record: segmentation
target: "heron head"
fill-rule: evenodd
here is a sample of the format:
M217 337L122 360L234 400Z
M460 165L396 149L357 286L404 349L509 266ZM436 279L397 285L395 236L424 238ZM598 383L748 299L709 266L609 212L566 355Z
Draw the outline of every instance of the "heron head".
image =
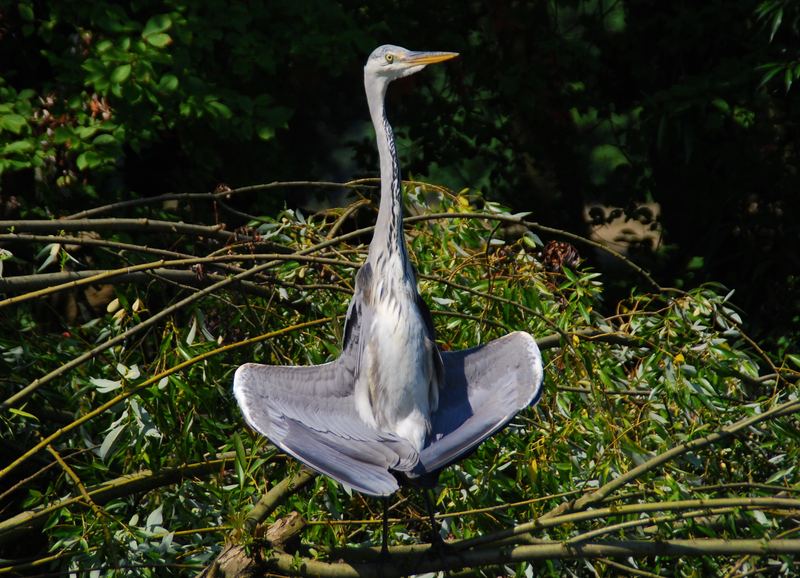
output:
M375 49L369 57L365 66L365 73L384 79L388 82L413 74L422 70L425 66L454 58L459 54L455 52L428 52L410 51L402 47L391 45L384 45Z

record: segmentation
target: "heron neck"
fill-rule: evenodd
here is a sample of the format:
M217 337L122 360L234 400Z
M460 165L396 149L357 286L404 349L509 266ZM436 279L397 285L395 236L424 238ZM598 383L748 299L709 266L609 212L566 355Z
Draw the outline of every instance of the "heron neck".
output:
M376 139L380 162L381 192L379 211L369 253L369 261L376 261L381 254L388 253L387 257L395 253L399 254L405 263L407 258L403 232L403 216L400 172L392 129L386 116L384 101L387 83L364 77L370 113L376 135Z

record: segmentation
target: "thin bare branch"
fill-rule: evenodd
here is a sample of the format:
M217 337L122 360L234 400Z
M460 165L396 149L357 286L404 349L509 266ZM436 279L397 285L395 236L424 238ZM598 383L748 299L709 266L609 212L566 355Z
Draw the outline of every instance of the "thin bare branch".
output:
M124 218L107 218L105 219L47 220L32 220L0 221L0 231L7 233L25 232L40 233L47 233L63 231L127 231L134 230L155 233L161 233L184 234L228 241L255 240L249 236L227 231L224 224L210 226L158 220L143 218L128 219Z
M105 247L118 250L157 255L167 258L174 259L192 258L194 256L189 254L141 245L88 237L79 237L63 235L41 235L18 233L11 233L7 234L0 234L0 241L13 242L32 242L55 243L67 245L80 245Z
M296 261L338 266L357 267L361 264L345 260L299 254L268 253L270 254L232 254L209 257L194 257L172 260L161 260L109 270L85 271L70 271L4 278L0 279L0 291L10 292L17 288L25 288L29 286L43 286L43 288L0 301L0 308L57 292L81 286L110 280L120 276L129 275L142 271L153 271L167 267L183 267L216 263L270 260L268 264L260 270L273 267L283 261ZM253 275L253 269L238 270L240 274Z
M102 505L114 499L177 483L182 480L204 476L228 467L233 463L235 452L226 452L213 459L174 467L163 467L156 472L145 470L113 479L93 488L85 489L86 495L82 492L76 496L66 497L46 506L22 512L10 518L0 521L0 545L18 540L25 533L39 529L47 520L54 511L86 500L86 496L97 505Z
M282 188L310 187L329 188L359 188L376 179L362 179L345 183L305 181L297 181L275 182L249 186L215 192L193 193L168 193L151 197L127 200L101 206L69 215L62 218L66 220L81 219L122 209L174 200L205 200L210 201L228 198L233 195Z
M29 291L21 296L26 300L99 282L115 284L130 283L143 283L151 281L154 275L162 278L194 287L204 287L226 279L220 274L206 272L201 276L194 271L163 268L153 268L151 263L142 270L136 271L131 267L129 272L109 276L110 271L100 270L66 271L62 272L10 277L0 281L0 290L6 292ZM246 281L240 281L232 288L251 294L269 297L272 291L257 283ZM14 301L10 297L9 301L18 303L21 299ZM1 308L4 302L0 302Z

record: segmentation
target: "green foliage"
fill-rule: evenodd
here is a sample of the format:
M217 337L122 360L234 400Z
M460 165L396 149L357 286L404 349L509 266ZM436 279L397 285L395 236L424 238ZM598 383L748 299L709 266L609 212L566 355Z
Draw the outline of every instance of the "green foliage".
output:
M107 234L99 241L124 240L137 249L90 245L91 238L16 239L13 252L23 273L40 276L61 269L110 269L152 261L150 277L113 280L113 295L92 306L82 285L38 298L1 302L2 399L39 379L43 383L2 412L0 436L14 442L3 448L3 515L0 538L6 570L37 558L55 571L99 569L101 575L192 576L218 554L227 535L260 553L259 535L246 537L244 518L262 494L298 469L298 465L245 427L230 393L231 373L244 361L298 365L322 363L338 356L343 317L368 236L325 243L358 217L373 223L374 215L363 204L307 215L290 208L273 217L254 217L227 246L210 235L191 244L202 265L184 278L185 261L158 262L148 251L170 248L177 237L165 235L154 241L145 229ZM585 266L545 268L538 227L466 190L456 196L442 189L418 184L406 190L410 214L444 213L408 226L407 233L423 296L431 306L441 347L467 348L517 329L532 332L544 348L546 367L545 392L539 406L521 413L506 430L485 442L473 456L444 471L435 496L448 540L459 542L538 520L531 537L554 545L620 538L661 544L677 539L763 540L765 545L797 532L791 515L799 507L798 353L779 359L758 349L743 330L741 317L723 287L709 284L692 291L636 292L609 309L602 275ZM298 510L309 523L282 563L279 551L263 550L267 559L301 571L310 560L335 561L348 554L334 548L380 543L380 504L321 477L283 502L273 515L276 519ZM618 562L648 572L686 576L737 569L789 576L797 573L797 560L778 556L742 557L730 554L695 558L628 556ZM619 569L606 559L585 558L490 562L484 575L615 575ZM426 542L427 525L418 492L404 488L393 501L392 545ZM625 482L592 507L612 509L596 518L552 517L564 503L620 481ZM756 419L788 402L788 409L705 446L703 438L748 418ZM54 378L47 376L76 357L128 330L130 336ZM201 296L197 288L247 272L257 284L229 283ZM201 211L200 200L156 216L174 221ZM696 445L658 465L652 460L683 445ZM711 505L674 508L680 500L702 500ZM720 498L735 498L736 507L712 507ZM502 555L503 550L491 543L482 553ZM153 211L139 208L134 215L154 217ZM44 260L69 250L69 259ZM652 464L626 481L635 467ZM473 219L448 216L475 211ZM34 250L48 243L61 249ZM748 499L773 500L749 506Z
M205 182L220 163L216 149L224 142L236 143L239 151L249 145L272 140L278 131L286 128L294 108L275 101L283 95L273 88L279 76L277 62L283 53L277 39L256 32L262 23L281 7L289 18L299 7L287 2L283 6L237 7L223 3L145 2L129 8L121 4L66 2L39 6L30 1L18 4L21 34L15 37L17 53L31 57L25 65L52 69L54 76L31 78L20 70L12 70L0 92L0 129L21 139L4 146L0 172L38 169L35 186L55 209L60 197L47 191L64 192L80 187L91 192L102 185L117 194L127 158L133 159L177 139L180 144L177 155L191 157L193 170L201 170L198 182ZM220 41L228 43L220 55ZM265 154L270 150L257 146L258 152ZM226 18L215 17L223 11Z
M471 187L524 211L535 207L542 222L577 231L585 203L603 202L624 208L630 218L638 202L659 202L666 242L652 263L671 285L689 287L713 280L737 288L737 302L749 311L757 334L769 334L772 344L800 333L793 265L781 249L800 244L792 216L798 213L797 99L798 0L737 0L691 4L597 0L507 3L496 6L478 2L405 3L380 0L365 6L353 2L261 0L246 3L143 0L135 3L21 0L4 10L3 73L0 91L0 212L22 217L69 214L87 193L107 200L177 190L212 190L218 185L300 179L301 174L338 181L373 172L376 165L361 87L361 63L372 48L384 42L460 51L460 60L414 78L415 91L399 89L389 100L396 131L408 172L454 188ZM275 213L287 199L291 207L306 199L262 197L259 209ZM750 283L752 275L769 279L762 288ZM696 255L704 258L702 269L689 266ZM775 303L792 304L788 314L776 310Z
M776 36L783 30L787 36L797 38L800 33L800 3L793 0L765 0L760 3L755 12L758 21L769 33L769 43L773 44L776 40ZM800 59L796 58L792 60L786 60L764 64L760 68L764 73L761 85L767 84L774 80L783 82L786 92L790 91L795 80L800 79Z
M608 484L657 455L797 397L800 284L791 247L799 246L797 115L800 3L796 0L746 0L685 4L593 0L499 3L461 2L419 3L261 0L244 3L141 0L131 3L20 0L2 8L0 100L0 213L5 218L61 217L93 205L169 191L213 190L217 185L372 174L376 165L360 82L363 57L380 42L461 52L459 61L414 77L414 92L399 83L390 100L399 149L408 173L489 194L533 215L537 222L576 230L584 202L602 201L628 209L641 201L659 202L668 244L656 261L659 275L685 291L608 291L615 281L584 264L551 270L541 245L552 232L528 223L526 233L495 226L521 220L477 193L454 195L424 186L407 194L414 212L480 210L482 218L426 220L408 229L424 295L432 307L442 347L468 347L516 329L529 330L546 344L547 378L544 400L468 460L444 473L437 497L446 532L455 539L478 537L552 513L564 501ZM57 237L28 239L0 232L0 288L17 295L4 280L30 274L37 288L55 285L49 273L112 269L158 259L183 259L176 247L203 260L113 281L113 296L83 286L0 306L0 386L4 400L44 378L31 394L1 410L2 463L0 547L7 570L35 558L59 571L97 567L116 575L187 575L211 560L228 532L258 553L259 537L241 536L244 518L254 500L298 467L245 429L228 392L233 369L243 361L302 364L323 362L337 356L341 322L366 236L312 253L340 262L307 261L296 255L353 223L338 210L305 216L295 207L322 189L266 188L260 195L189 202L134 210L132 216L209 224L201 233L97 230L106 237L50 229ZM611 527L614 536L652 541L702 537L774 539L793 536L788 510L774 504L717 511L668 510L679 499L798 497L797 417L785 414L641 473L592 508L662 505L656 513L605 514L594 520L568 520L533 531L533 538L565 543ZM296 508L310 520L292 564L299 569L308 557L337 560L327 547L379 542L380 524L328 524L379 516L379 505L320 479L278 509L277 518ZM641 555L625 560L644 571L683 576L733 572L796 574L796 562L777 556L689 559ZM610 561L498 561L491 574L617 574ZM405 489L392 512L394 541L412 543L425 540L418 497ZM264 271L192 299L192 287L222 282L253 267L253 250L285 254ZM241 217L238 209L257 213L235 239L212 227L231 215L229 232ZM295 329L222 351L243 339L283 328ZM733 299L746 310L757 341L746 334ZM373 222L363 208L352 213L361 226Z

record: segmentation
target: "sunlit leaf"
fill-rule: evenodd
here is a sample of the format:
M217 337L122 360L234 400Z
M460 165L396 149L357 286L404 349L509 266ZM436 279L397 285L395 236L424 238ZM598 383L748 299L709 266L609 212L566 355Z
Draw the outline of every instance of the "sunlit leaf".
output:
M112 72L110 78L113 83L122 83L126 81L129 77L131 73L132 69L132 64L122 64L115 68Z
M105 460L111 450L117 441L117 440L126 427L122 425L118 425L110 430L104 439L99 449L98 454L101 459Z
M122 386L122 381L118 379L118 381L101 378L90 378L90 382L95 386L96 390L100 393L108 393L117 389Z
M169 34L163 33L155 33L147 36L145 38L146 41L153 46L159 48L163 48L167 46L172 43L172 39Z

